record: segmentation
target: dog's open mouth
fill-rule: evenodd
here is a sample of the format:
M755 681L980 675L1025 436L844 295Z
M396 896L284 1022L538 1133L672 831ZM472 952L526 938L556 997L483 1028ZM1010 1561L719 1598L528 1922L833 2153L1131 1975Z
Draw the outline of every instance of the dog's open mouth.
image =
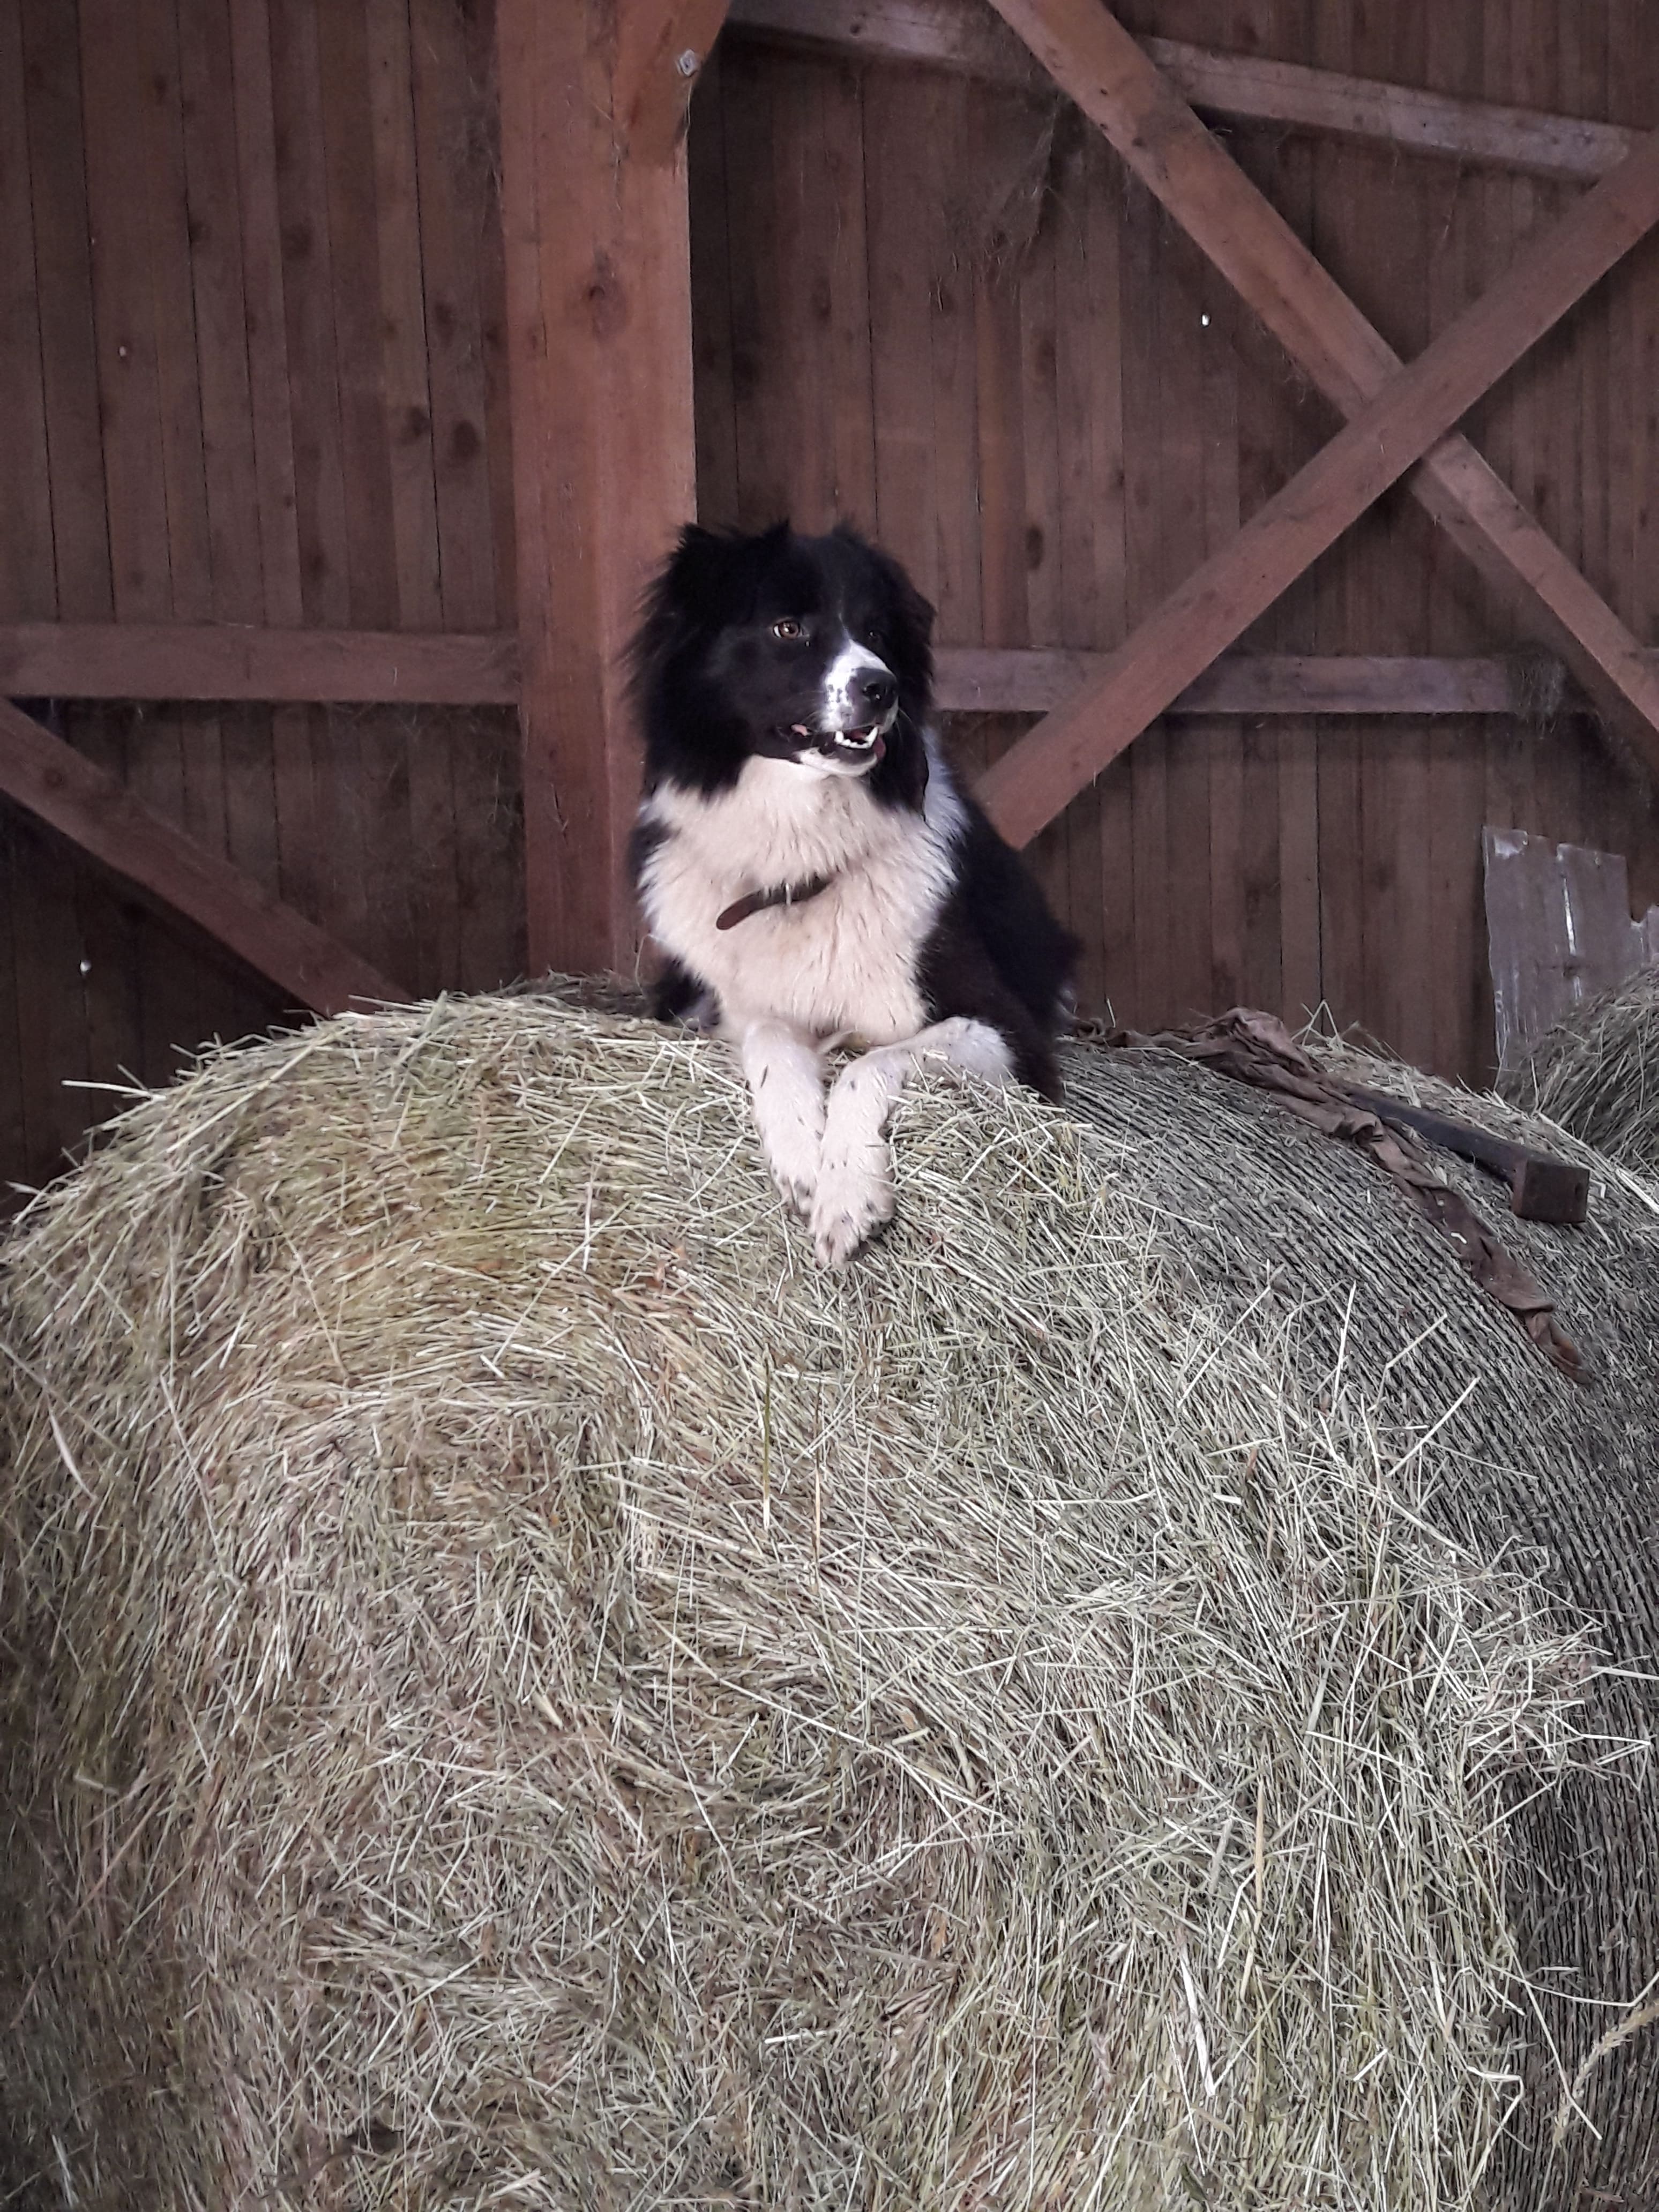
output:
M878 726L814 732L805 724L791 725L790 733L828 757L873 763L884 758L885 749L884 736Z

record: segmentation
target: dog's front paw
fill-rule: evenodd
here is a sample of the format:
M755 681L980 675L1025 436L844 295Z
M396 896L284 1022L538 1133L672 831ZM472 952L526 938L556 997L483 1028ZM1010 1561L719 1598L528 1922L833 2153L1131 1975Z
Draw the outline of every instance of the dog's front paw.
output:
M805 1122L787 1131L771 1130L767 1150L768 1163L775 1185L786 1206L805 1220L811 1219L820 1169L821 1135L818 1130Z
M816 1256L822 1267L842 1267L875 1230L893 1218L895 1202L890 1169L883 1149L856 1158L824 1158L810 1216Z

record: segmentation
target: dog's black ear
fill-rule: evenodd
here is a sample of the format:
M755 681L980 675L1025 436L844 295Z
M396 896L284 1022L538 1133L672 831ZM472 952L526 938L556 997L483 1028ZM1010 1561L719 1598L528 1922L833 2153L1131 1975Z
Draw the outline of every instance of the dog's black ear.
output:
M636 699L642 702L677 654L706 629L718 624L729 589L728 579L736 542L732 537L689 524L684 527L673 550L647 586L642 598L639 623L631 641L630 658Z
M677 544L660 575L657 594L659 602L671 602L684 614L701 616L718 605L732 565L733 541L728 534L713 532L690 523L682 531Z
M886 604L883 650L899 682L901 700L908 714L924 722L931 714L933 674L932 636L936 611L897 562L878 550L873 556L882 579Z
M740 613L754 590L755 580L763 565L787 542L792 527L786 519L759 535L711 531L696 524L686 525L659 577L652 597L658 605L670 605L694 623L716 624Z
M900 805L916 813L921 811L930 774L926 744L921 731L908 714L902 714L890 735L884 757L870 773L868 781L872 790L885 804Z

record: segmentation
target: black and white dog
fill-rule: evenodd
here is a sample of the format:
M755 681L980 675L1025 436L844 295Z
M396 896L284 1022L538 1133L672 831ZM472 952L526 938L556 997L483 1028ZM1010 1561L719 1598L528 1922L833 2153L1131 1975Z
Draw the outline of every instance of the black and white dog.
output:
M725 536L690 526L653 586L634 648L635 688L645 740L644 792L633 848L637 888L649 929L668 958L656 1000L665 1018L697 1008L738 1047L769 1164L785 1198L809 1220L820 1262L840 1266L894 1209L885 1123L909 1070L935 1054L996 1084L1016 1078L1052 1098L1060 1092L1054 1042L1067 1012L1075 942L1054 921L1026 869L951 775L930 728L932 611L894 562L844 527L820 538L795 535L786 524L757 536ZM823 1054L849 1039L872 1048L844 1068L824 1099Z

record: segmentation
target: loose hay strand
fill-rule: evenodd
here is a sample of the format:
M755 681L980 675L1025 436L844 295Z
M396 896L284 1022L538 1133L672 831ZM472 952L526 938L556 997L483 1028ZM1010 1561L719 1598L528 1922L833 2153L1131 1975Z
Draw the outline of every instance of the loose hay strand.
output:
M843 1279L817 1274L771 1200L737 1079L710 1047L594 1009L517 998L356 1017L206 1062L180 1087L132 1107L96 1159L39 1203L4 1257L0 1583L11 1841L0 1901L21 1979L1 2068L7 2118L80 2205L586 2206L1469 2207L1518 2086L1503 1839L1515 1775L1546 1783L1583 1752L1587 1649L1514 1564L1484 1564L1434 1529L1424 1501L1457 1405L1443 1396L1407 1437L1366 1396L1369 1346L1310 1376L1305 1304L1197 1294L1137 1140L1102 1133L1080 1058L1071 1115L938 1080L902 1109L901 1229Z

